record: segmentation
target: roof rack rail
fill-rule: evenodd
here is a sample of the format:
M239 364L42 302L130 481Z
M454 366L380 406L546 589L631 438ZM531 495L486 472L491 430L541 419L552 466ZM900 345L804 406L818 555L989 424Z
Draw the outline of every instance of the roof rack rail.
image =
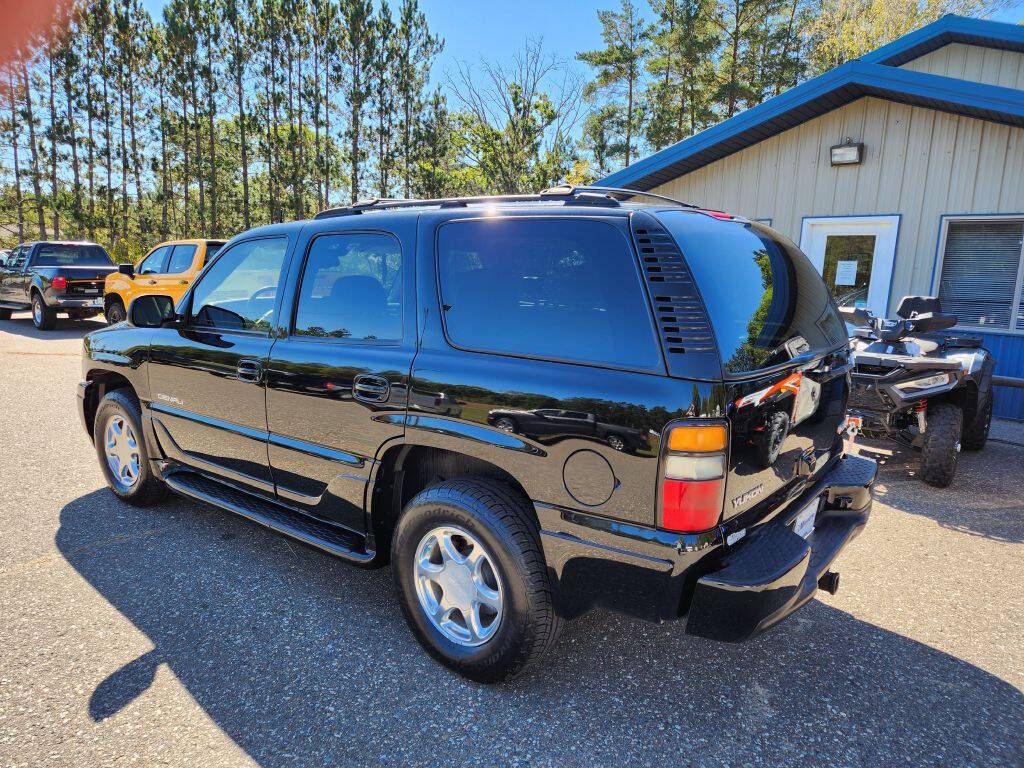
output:
M316 214L314 220L361 214L366 211L375 211L436 206L441 208L466 207L471 204L533 202L557 199L562 199L579 204L618 207L622 202L619 197L631 198L639 196L652 198L675 205L693 208L698 207L665 196L643 191L595 186L560 185L543 190L539 193L456 197L425 199L372 198L354 202L349 205L326 209Z

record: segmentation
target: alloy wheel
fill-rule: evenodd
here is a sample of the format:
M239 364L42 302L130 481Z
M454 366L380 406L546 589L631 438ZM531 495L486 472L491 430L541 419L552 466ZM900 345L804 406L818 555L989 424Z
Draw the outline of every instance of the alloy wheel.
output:
M448 525L433 528L419 541L413 563L414 579L418 601L421 609L436 629L447 639L459 645L469 647L482 645L494 636L500 626L504 611L504 589L492 556L478 539L461 527Z
M140 473L140 453L137 439L128 421L119 415L113 415L108 422L104 434L104 441L105 453L108 465L115 480L122 489L127 490L133 487L138 481Z

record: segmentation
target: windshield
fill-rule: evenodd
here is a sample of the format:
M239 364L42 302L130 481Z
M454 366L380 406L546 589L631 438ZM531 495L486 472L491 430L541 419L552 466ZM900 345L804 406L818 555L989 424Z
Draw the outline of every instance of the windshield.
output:
M112 262L104 249L98 245L52 244L44 244L39 247L32 262L34 266L112 266Z
M757 222L721 221L697 212L665 211L658 214L677 242L700 290L712 323L725 371L739 373L778 365L803 354L829 350L847 339L845 328L817 271L797 247Z

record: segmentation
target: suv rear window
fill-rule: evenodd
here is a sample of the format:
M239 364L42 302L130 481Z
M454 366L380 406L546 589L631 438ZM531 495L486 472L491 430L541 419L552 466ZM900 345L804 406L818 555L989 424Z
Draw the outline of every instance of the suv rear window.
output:
M530 357L649 369L661 363L647 300L628 241L616 228L606 222L577 218L546 217L450 221L439 228L437 243L445 328L451 342L462 348Z
M108 255L102 247L97 245L44 244L39 246L33 259L33 266L111 266L112 263Z
M696 212L664 211L658 215L678 244L698 286L712 323L725 370L734 373L754 370L783 363L798 355L830 349L846 340L845 328L816 269L796 246L775 236L769 229L757 223L725 222Z

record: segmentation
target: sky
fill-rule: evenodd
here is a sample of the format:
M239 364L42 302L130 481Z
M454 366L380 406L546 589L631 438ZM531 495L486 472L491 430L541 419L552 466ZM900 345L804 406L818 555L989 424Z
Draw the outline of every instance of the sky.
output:
M596 13L596 9L618 7L618 0L516 0L498 2L491 0L420 0L420 5L432 30L444 38L446 47L435 64L435 82L443 83L448 72L454 72L458 61L477 62L483 55L490 61L508 61L521 47L528 37L542 37L545 50L564 59L578 72L586 74L590 69L573 58L577 52L601 47L601 30ZM1010 0L1010 5L992 18L1012 23L1024 22L1024 0ZM154 17L159 17L166 0L143 0L143 4ZM649 4L644 0L639 0L636 4L649 13ZM394 8L397 0L389 0Z

